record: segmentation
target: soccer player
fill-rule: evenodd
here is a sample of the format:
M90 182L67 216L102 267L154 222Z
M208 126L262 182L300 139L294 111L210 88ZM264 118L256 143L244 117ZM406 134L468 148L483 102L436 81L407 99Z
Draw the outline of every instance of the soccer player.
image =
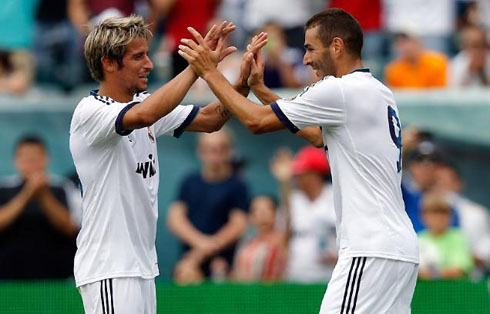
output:
M416 235L404 208L401 190L401 128L397 107L392 92L372 76L368 69L363 68L361 57L363 36L359 23L348 13L340 9L330 9L315 15L306 23L304 63L312 67L319 79L293 99L281 99L261 84L261 80L255 81L263 65L259 57L251 61L252 74L249 79L249 85L261 101L271 105L261 106L253 103L234 91L231 86L211 61L210 52L202 38L195 30L190 29L198 43L185 38L180 47L180 54L187 59L196 73L203 77L222 103L245 125L256 134L287 128L293 132L313 126L322 139L331 165L339 256L320 309L321 314L381 313L410 313L410 306L416 282L418 267L418 244Z
M81 100L73 114L70 130L70 148L83 190L83 206L82 226L78 237L74 268L75 281L83 300L85 313L93 314L126 313L156 314L156 303L154 278L159 274L155 244L158 203L159 168L157 154L156 137L163 135L172 135L178 137L185 131L198 131L211 132L220 128L231 116L218 101L202 108L178 105L198 76L189 67L150 96L147 92L147 78L153 66L148 56L148 41L151 35L147 25L140 16L131 16L124 18L112 18L104 21L92 30L85 42L85 56L93 78L100 82L100 88ZM235 50L233 47L223 48L223 40L227 33L233 30L234 25L224 22L218 26L213 26L204 40L213 48L212 59L216 62ZM236 87L243 93L247 95L246 80L249 68L244 67ZM266 43L258 35L252 43L251 51L255 51Z

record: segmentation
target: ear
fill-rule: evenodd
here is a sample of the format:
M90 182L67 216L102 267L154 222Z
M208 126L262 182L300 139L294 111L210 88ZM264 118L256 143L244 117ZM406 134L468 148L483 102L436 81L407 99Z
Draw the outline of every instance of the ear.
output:
M345 46L343 40L339 37L334 37L332 41L331 47L332 49L333 55L335 55L340 56L343 52L345 48Z
M112 59L110 59L105 56L104 55L101 59L102 66L104 71L108 73L113 73L117 71L118 67L118 65L116 61Z

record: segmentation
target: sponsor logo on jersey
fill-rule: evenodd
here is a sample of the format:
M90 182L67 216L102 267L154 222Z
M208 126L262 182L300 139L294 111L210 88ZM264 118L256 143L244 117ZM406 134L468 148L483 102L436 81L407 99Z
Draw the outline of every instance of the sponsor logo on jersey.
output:
M138 162L136 170L136 173L141 174L144 179L154 176L156 174L156 170L154 166L156 162L153 155L151 153L148 157L149 161L142 162Z

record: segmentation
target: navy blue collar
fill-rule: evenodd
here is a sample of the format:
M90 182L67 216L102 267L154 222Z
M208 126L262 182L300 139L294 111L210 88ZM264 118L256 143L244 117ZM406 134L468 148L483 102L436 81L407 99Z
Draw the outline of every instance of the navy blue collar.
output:
M358 68L360 69L356 69L350 73L358 72L361 72L370 73L370 69L368 68Z

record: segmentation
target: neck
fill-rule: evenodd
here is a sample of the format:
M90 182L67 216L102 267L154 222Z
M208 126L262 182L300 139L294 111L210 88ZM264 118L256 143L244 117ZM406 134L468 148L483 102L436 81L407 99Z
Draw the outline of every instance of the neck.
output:
M100 83L100 88L98 94L102 96L107 96L118 102L124 103L129 102L133 99L133 93L123 87L119 84L112 82L108 79L106 79Z
M223 180L229 177L232 173L232 168L230 164L220 164L222 165L211 166L207 166L205 165L202 170L202 175L206 182L215 182Z
M336 77L342 77L342 76L353 72L354 70L359 69L364 67L363 64L362 60L360 58L356 58L352 60L349 60L351 61L345 63L338 66L336 73Z

